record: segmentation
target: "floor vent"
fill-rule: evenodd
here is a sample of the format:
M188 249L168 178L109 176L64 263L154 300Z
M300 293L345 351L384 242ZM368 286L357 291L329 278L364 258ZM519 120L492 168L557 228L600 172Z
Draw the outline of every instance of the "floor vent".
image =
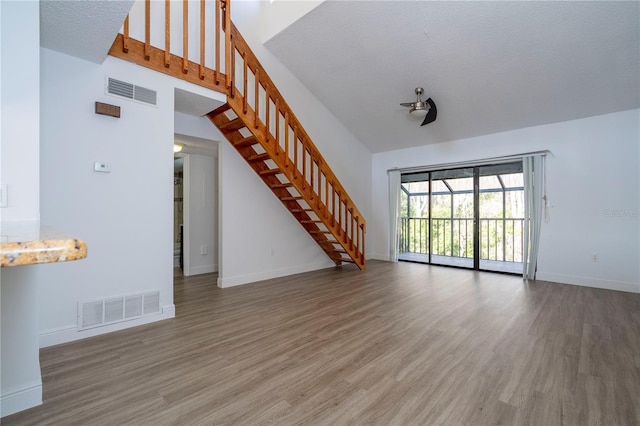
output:
M78 329L80 330L103 326L125 321L131 320L145 316L160 313L160 295L159 291L145 292L147 293L111 297L106 299L81 302L78 303Z
M153 90L111 78L108 78L107 85L107 93L113 95L153 105L157 105L157 92Z

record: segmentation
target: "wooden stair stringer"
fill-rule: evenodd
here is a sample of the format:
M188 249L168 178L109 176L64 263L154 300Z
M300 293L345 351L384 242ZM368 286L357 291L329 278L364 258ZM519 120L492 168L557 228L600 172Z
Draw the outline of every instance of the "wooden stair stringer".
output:
M265 137L266 129L260 120L256 123L254 112L237 97L228 97L228 103L211 112L207 116L270 189L274 194L327 255L339 266L344 262L355 263L360 269L364 266L359 264L356 251L348 248L353 247L346 233L327 214L328 210L315 200L301 174L295 170L285 157L284 151L270 138ZM301 196L301 200L295 200L288 188L292 188ZM225 113L231 109L237 117L230 119ZM239 132L243 128L248 130L252 136L248 137ZM261 146L265 153L259 153L253 148L257 145ZM269 167L266 161L272 161L277 167ZM237 118L243 121L244 126L240 127ZM254 160L259 156L261 160Z

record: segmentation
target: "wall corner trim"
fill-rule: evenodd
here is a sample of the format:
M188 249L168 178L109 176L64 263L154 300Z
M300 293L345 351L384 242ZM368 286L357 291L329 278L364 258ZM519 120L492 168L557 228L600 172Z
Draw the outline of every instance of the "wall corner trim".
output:
M42 382L39 381L20 389L1 396L0 401L0 417L2 417L16 413L42 404Z

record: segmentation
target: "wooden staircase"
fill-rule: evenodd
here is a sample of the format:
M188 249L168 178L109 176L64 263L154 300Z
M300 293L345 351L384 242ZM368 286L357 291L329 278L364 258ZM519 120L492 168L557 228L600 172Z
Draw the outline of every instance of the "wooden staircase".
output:
M129 38L130 16L125 22L123 34L118 35L109 54L226 94L227 103L206 115L320 247L338 265L347 262L356 264L362 270L366 264L364 255L366 224L365 220L336 177L244 39L229 18L229 1L200 2L200 63L190 60L187 49L188 24L183 20L183 57L172 54L169 46L170 0L165 0L165 49L151 46L150 35L151 0L145 0L145 42ZM215 69L205 67L205 32L206 3L211 3L215 15L212 41L215 46ZM183 18L187 16L188 0L183 0Z

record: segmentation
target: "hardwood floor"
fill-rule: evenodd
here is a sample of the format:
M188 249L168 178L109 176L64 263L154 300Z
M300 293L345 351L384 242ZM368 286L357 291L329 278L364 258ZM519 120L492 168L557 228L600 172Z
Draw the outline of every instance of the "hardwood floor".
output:
M54 424L58 425L273 424L341 425L345 424L434 425L534 424L541 425L640 425L640 295L542 282L525 283L518 277L415 264L370 261L365 272L346 266L226 289L217 289L214 274L176 279L175 292L177 318L41 350L44 391L44 405L1 419L3 425Z

